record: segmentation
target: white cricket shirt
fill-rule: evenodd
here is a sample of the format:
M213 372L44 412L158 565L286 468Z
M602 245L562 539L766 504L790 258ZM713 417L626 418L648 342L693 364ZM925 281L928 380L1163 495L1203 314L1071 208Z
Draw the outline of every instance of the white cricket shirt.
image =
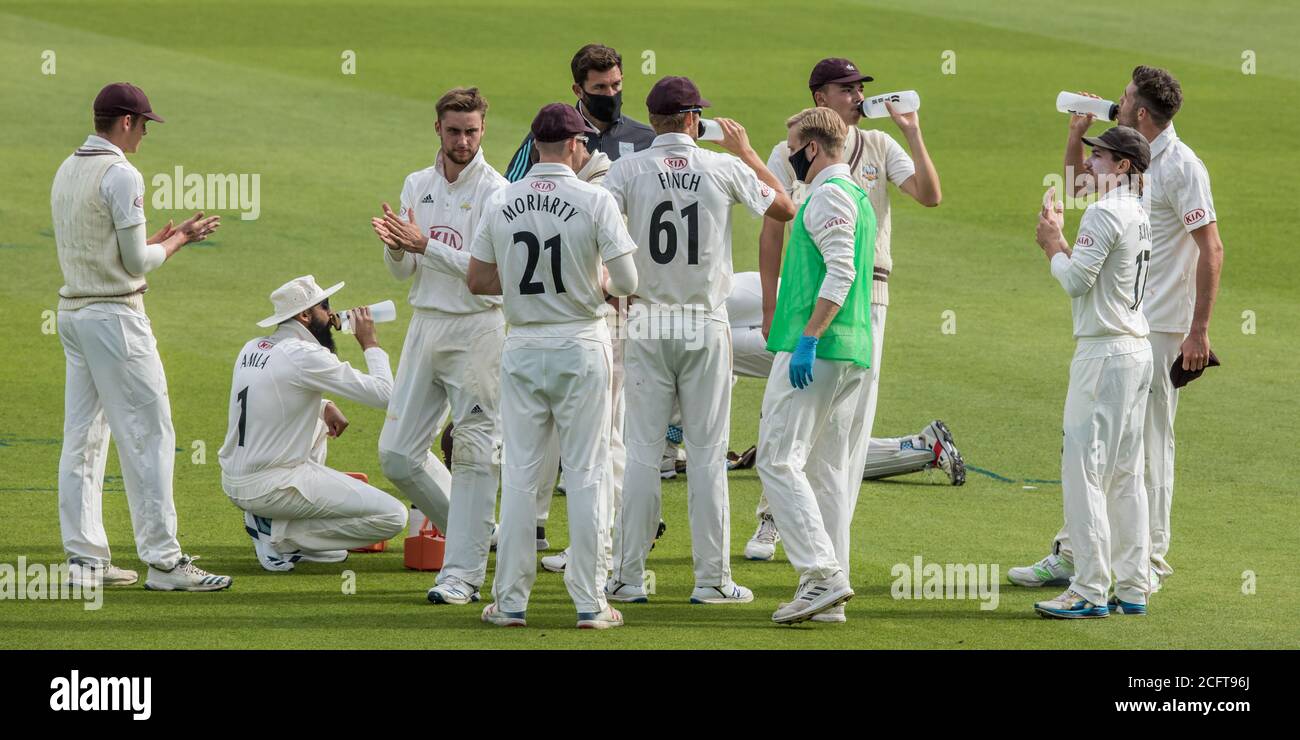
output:
M1151 144L1151 164L1147 171L1150 194L1148 201L1152 246L1151 264L1143 310L1152 331L1186 334L1190 330L1196 298L1196 277L1199 248L1190 233L1216 220L1208 173L1203 163L1178 137L1171 123Z
M582 181L564 164L538 162L524 178L499 192L483 218L471 248L472 257L482 262L496 264L500 275L505 316L512 331L540 335L553 326L565 336L603 316L606 304L600 282L601 265L637 250L611 194L600 187Z
M323 393L331 393L375 408L386 409L394 385L387 353L377 346L364 352L369 374L358 371L325 348L297 320L281 324L272 335L251 340L242 348L234 364L228 415L228 432L218 455L224 476L238 478L274 468L291 468L308 462L322 408Z
M712 319L725 321L725 302L732 289L731 207L738 202L757 215L763 215L776 197L774 189L764 184L750 168L734 156L701 149L688 134L672 133L657 136L651 147L613 162L603 185L613 195L620 211L627 215L628 229L639 248L635 257L639 283L636 293L646 303L676 306L701 306L699 310Z
M1125 185L1104 194L1084 211L1070 258L1059 252L1051 259L1051 272L1072 299L1073 330L1075 338L1130 337L1140 338L1148 336L1148 325L1141 308L1152 250L1149 220L1139 197Z
M500 298L492 296L476 296L470 293L464 280L441 268L437 253L439 249L460 253L468 249L486 204L497 191L509 183L487 163L481 148L454 183L447 182L444 172L442 153L438 154L435 165L413 173L406 178L401 195L400 219L406 220L408 211L414 209L417 224L429 237L425 255L420 255L384 248L384 262L396 279L403 280L414 275L414 281L408 296L411 306L454 314L475 313L500 306ZM467 264L469 260L462 256L460 261Z

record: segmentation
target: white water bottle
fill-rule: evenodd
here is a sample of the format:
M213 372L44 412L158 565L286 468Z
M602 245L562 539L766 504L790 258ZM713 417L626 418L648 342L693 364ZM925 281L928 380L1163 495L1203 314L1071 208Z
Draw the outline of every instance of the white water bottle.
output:
M1063 91L1058 94L1056 105L1058 112L1083 115L1091 114L1100 120L1115 120L1118 112L1118 105L1109 100L1099 99Z
M387 300L370 306L373 323L382 323L396 320L396 309L393 300ZM339 313L340 332L351 334L356 331L352 323L352 309Z
M919 94L913 90L887 93L866 98L861 105L861 110L866 117L876 119L890 117L890 113L885 104L889 103L897 113L909 113L918 110L920 106Z
M724 135L721 126L715 120L709 119L700 119L697 139L704 141L723 141Z

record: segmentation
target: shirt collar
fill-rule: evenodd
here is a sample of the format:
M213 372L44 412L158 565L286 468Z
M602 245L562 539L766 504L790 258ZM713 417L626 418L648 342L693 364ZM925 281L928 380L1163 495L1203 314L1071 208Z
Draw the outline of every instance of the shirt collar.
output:
M1164 151L1174 142L1178 139L1172 121L1150 144L1151 161L1154 160L1158 155Z
M117 146L108 140L95 134L90 134L83 145L84 148L103 149L111 151L121 156L124 156L123 151Z
M811 189L815 189L833 177L842 177L851 180L851 171L848 165L843 163L837 163L823 169L808 186Z
M652 147L665 147L677 145L685 145L695 147L699 146L689 134L678 132L657 135L652 143Z
M1114 187L1098 199L1101 200L1116 199L1128 196L1132 196L1136 197L1136 193L1134 193L1129 184L1125 183Z
M272 335L273 338L295 338L315 344L319 345L319 342L313 334L301 323L293 319L289 319L279 325L277 329Z
M547 176L576 177L575 173L568 165L560 163L555 163L537 162L528 172L528 176Z

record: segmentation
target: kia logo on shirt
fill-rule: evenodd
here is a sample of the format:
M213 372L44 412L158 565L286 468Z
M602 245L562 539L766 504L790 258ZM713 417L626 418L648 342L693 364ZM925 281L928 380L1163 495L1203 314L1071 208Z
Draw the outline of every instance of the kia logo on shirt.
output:
M431 239L442 243L456 250L462 250L462 236L457 230L449 226L439 225L431 227L430 234Z
M1088 235L1082 234L1077 237L1075 245L1078 247L1090 247L1093 243L1093 239Z
M258 349L264 350L268 350L274 347L273 343L266 340L261 340L258 344Z
M1186 225L1191 225L1203 219L1206 214L1205 210L1199 208L1188 212L1184 216L1184 221Z
M536 180L529 184L533 189L542 192L548 192L553 191L556 187L554 182L543 180Z
M684 169L688 163L687 159L683 157L667 157L664 161L669 168L676 170Z

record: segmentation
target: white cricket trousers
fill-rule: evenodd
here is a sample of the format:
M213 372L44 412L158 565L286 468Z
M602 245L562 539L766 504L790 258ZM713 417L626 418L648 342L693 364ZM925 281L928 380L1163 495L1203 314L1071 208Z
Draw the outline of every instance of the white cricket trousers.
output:
M1152 355L1147 339L1129 338L1080 339L1072 363L1063 420L1062 486L1067 525L1073 549L1075 572L1072 590L1095 604L1106 604L1113 574L1116 597L1127 602L1145 605L1150 589L1148 511L1143 479L1143 426L1152 375Z
M58 330L66 359L64 438L59 467L59 513L63 545L69 559L101 564L110 563L111 555L102 517L103 483L110 437L115 438L139 559L163 571L172 569L181 557L173 495L175 435L171 419L167 383L149 320L143 312L122 304L96 303L75 311L58 311Z
M234 504L240 509L271 520L270 544L277 552L345 550L364 546L393 537L407 524L407 508L404 503L381 490L326 466L327 426L318 418L310 461L291 468L276 468L239 477L222 477L223 489Z
M612 480L609 462L612 358L607 330L603 320L576 329L590 338L535 336L527 329L513 328L506 340L501 362L501 405L503 425L502 487L494 595L500 609L511 612L526 611L537 568L535 533L538 497L537 484L552 427L558 435L565 484L569 531L569 555L564 574L565 584L579 614L603 611L606 605L604 590L606 571L603 555L606 541Z
M624 366L622 341L623 323L612 313L605 318L611 337L612 361L612 398L611 415L612 423L610 452L613 475L613 496L610 511L611 520L609 524L612 532L615 523L614 518L621 505L621 496L626 460L626 450L624 442L624 426L625 408L623 387L624 381ZM547 456L542 466L542 477L539 483L539 499L537 519L537 527L545 527L548 519L550 506L558 478L560 453L558 435L553 433L547 448ZM607 552L607 561L613 554Z
M1175 446L1174 427L1179 391L1174 388L1168 372L1178 356L1186 334L1152 331L1148 337L1151 349L1153 369L1150 392L1147 398L1143 432L1145 463L1144 485L1147 493L1149 526L1151 541L1150 564L1163 579L1174 572L1167 560L1171 536L1171 512L1174 476ZM1075 558L1067 523L1063 524L1055 539L1053 551L1070 560Z
M625 341L626 446L627 457L622 499L614 541L614 580L635 585L643 584L646 561L661 519L661 489L660 464L664 454L665 434L676 401L680 403L683 441L687 454L687 499L696 587L724 586L731 583L729 501L726 462L727 441L730 428L731 378L732 374L730 328L724 321L704 320L697 323L676 325L670 336L651 338L637 326L629 326L629 336ZM689 327L690 332L676 330Z
M502 313L498 308L471 314L456 315L423 309L415 309L404 343L386 421L379 438L379 455L383 474L421 510L447 538L444 566L437 576L438 584L453 576L477 587L485 581L499 477L499 374L505 327ZM450 471L430 449L449 411L454 425L452 462Z
M802 389L793 388L789 379L790 352L778 352L764 393L756 467L788 556L801 581L826 578L843 569L846 578L850 572L850 529L859 491L872 420L868 412L874 408L872 370L847 362L815 359L812 384Z
M911 471L899 469L901 465L911 465L914 470L924 469L929 463L921 463L919 456L902 451L897 439L893 438L877 440L870 439L877 406L877 395L883 351L887 306L873 303L870 307L870 317L872 336L872 348L871 371L868 383L864 422L861 426L863 435L861 444L857 441L853 442L855 451L859 451L864 459L861 468L888 471L888 476ZM771 513L765 489L759 498L756 512L759 517ZM789 388L788 369L780 374L780 380ZM848 575L847 556L844 561L846 575ZM927 460L933 460L933 453L928 453Z

